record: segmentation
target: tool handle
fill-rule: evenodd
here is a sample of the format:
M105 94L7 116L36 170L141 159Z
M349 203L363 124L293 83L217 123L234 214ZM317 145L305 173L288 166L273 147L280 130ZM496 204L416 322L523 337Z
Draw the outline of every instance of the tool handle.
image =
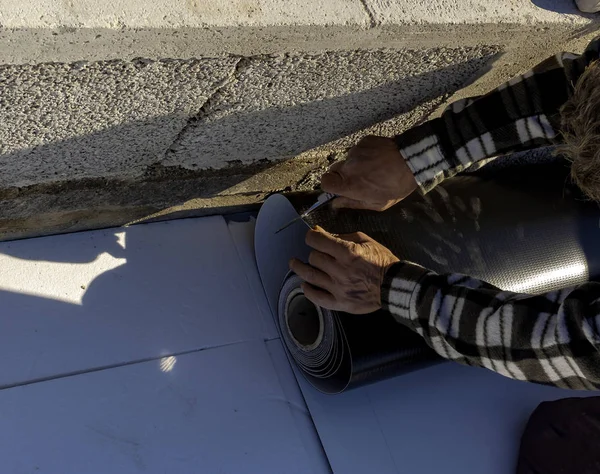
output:
M323 193L318 197L317 202L323 204L330 201L336 197L337 197L337 195L332 193Z
M303 218L305 217L315 210L319 208L336 197L337 197L337 195L330 193L324 193L320 194L316 201L308 210L303 213L301 217Z

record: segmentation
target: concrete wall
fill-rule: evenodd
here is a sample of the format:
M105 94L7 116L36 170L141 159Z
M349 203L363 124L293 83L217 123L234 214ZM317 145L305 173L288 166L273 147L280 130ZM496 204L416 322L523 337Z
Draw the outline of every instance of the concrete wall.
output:
M449 1L379 0L294 1L286 0L183 0L166 2L67 0L0 0L0 238L12 238L121 224L142 219L218 212L258 202L272 192L315 188L324 169L365 133L395 134L427 118L455 94L481 93L561 49L580 49L597 28L596 18L577 14L570 0Z

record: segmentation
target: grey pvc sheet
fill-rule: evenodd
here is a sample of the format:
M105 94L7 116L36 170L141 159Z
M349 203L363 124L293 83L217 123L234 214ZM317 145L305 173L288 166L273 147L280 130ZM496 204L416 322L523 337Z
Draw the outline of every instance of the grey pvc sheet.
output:
M559 166L508 169L491 180L475 176L467 176L449 180L426 196L413 196L383 213L345 210L335 211L327 207L310 216L306 224L301 221L279 234L274 232L314 201L315 195L291 196L290 200L278 195L270 197L263 206L257 220L255 246L258 267L269 302L292 360L296 362L309 382L321 391L335 393L425 367L438 360L423 341L388 316L378 313L367 316L358 316L323 311L325 325L329 329L312 358L294 342L285 323L285 300L289 293L298 289L299 282L288 275L288 261L292 256L307 260L309 250L303 242L308 226L318 224L334 234L363 231L389 248L400 258L415 262L438 272L459 272L481 278L503 289L531 293L539 293L567 287L597 278L600 273L600 252L595 244L600 238L600 211L597 205L586 201L573 189L566 185L566 168Z

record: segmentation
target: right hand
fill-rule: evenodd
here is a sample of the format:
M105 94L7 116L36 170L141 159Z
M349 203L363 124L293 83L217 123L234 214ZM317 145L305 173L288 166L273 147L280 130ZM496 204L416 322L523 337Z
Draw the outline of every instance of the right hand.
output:
M307 231L306 244L313 249L308 260L308 264L296 259L290 260L290 269L303 279L302 289L306 297L315 304L324 308L355 314L369 314L381 308L381 289L386 273L392 265L399 261L389 250L362 232L335 236L318 227Z
M418 186L411 171L393 139L376 136L367 136L349 151L348 158L344 161L334 164L322 179L321 188L326 192L337 194L339 197L332 201L332 207L337 208L368 209L378 211L386 210L412 193Z

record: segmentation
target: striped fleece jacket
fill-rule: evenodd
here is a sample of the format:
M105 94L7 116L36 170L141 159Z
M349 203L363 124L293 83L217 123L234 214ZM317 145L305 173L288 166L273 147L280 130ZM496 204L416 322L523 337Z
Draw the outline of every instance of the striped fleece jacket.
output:
M576 287L534 296L501 290L485 282L459 274L438 274L408 262L396 263L387 273L382 289L383 308L394 316L396 320L419 333L435 351L445 358L468 365L483 367L515 379L573 389L600 390L600 283L590 282ZM560 143L560 108L573 93L574 86L587 66L599 57L600 42L599 38L590 44L582 55L561 53L546 60L525 74L514 78L486 95L463 100L451 104L439 118L425 123L396 137L396 142L422 190L427 192L444 180L467 168L481 166L501 154Z

